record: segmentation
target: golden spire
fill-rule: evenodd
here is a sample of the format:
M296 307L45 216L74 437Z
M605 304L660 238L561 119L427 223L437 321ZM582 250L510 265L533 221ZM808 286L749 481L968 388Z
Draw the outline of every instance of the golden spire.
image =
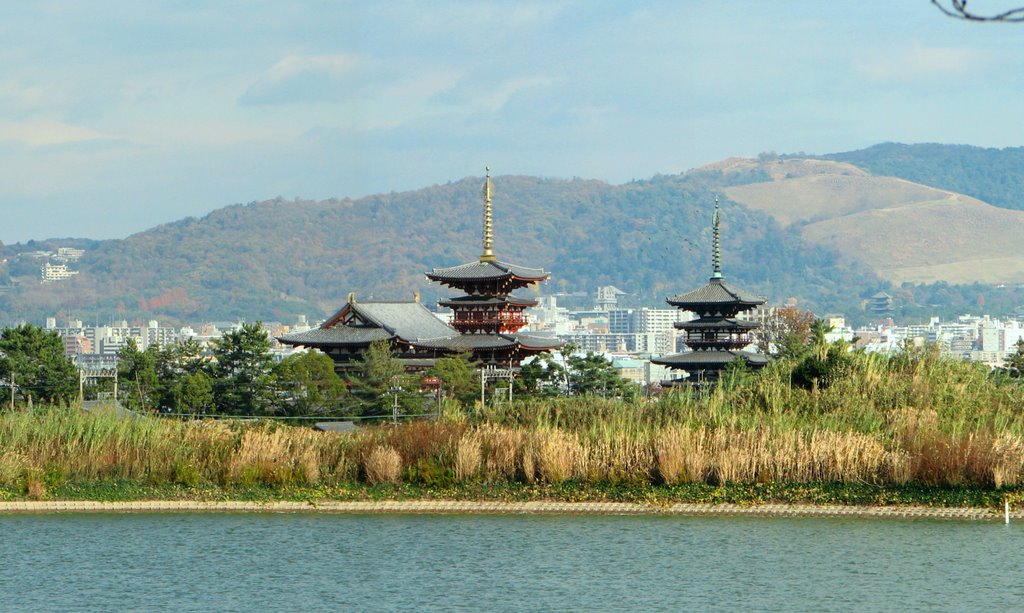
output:
M484 197L485 201L484 212L483 235L483 251L479 258L480 262L492 261L496 260L493 250L492 200L491 199L491 189L490 168L486 166L486 174L484 188Z
M713 279L722 279L721 264L720 231L719 199L716 195L715 200L715 205L713 217Z

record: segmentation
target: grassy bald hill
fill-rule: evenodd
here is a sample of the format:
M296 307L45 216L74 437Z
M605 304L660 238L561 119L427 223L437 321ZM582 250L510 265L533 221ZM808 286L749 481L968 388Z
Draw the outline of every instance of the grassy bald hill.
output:
M862 150L827 155L822 158L853 164L877 176L891 176L966 195L998 207L1024 211L1024 147L985 148L966 145L882 143Z
M1000 208L959 193L942 190L894 177L876 176L847 163L822 160L782 159L773 161L735 160L731 165L719 164L726 172L741 172L751 164L770 173L771 180L724 189L732 200L772 216L781 225L799 232L801 237L812 243L830 246L850 260L860 260L880 276L896 284L948 282L959 283L1020 284L1024 279L1024 211Z
M279 199L225 207L206 216L173 222L123 239L91 243L76 278L46 286L27 276L16 290L0 294L0 317L9 321L65 313L106 322L109 318L190 320L244 317L289 321L302 312L313 318L333 311L352 290L363 298L409 298L419 289L428 305L450 292L425 280L424 270L471 261L479 255L482 214L481 176L409 192L321 202ZM757 168L747 172L700 171L619 185L590 180L563 180L504 175L494 178L496 249L500 259L551 270L553 279L540 290L545 293L582 291L590 293L599 285L613 284L632 294L637 303L663 304L664 296L701 285L710 274L710 223L714 197L726 186L766 178ZM793 297L810 309L856 309L862 294L878 290L879 282L825 247L812 244L781 227L770 215L723 200L723 258L726 277L779 303ZM32 248L60 245L68 241L39 241ZM26 246L7 246L9 254Z

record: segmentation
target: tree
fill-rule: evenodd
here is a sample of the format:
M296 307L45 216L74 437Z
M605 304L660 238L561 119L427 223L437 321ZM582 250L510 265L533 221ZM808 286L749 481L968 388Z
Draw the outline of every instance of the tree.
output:
M418 389L418 384L407 374L401 361L395 356L390 341L380 340L372 343L362 357L358 371L350 374L348 381L352 390L358 397L364 408L363 413L380 415L391 412L396 400L403 411L416 411L422 408L423 400L419 395L410 392Z
M520 376L516 379L517 391L522 394L540 396L553 396L558 394L562 389L567 376L565 368L554 359L551 353L543 352L531 360L522 364L520 368Z
M277 406L277 411L286 415L307 416L338 416L346 413L345 404L349 395L345 383L335 372L333 360L325 354L314 350L289 356L277 366L276 373L284 396Z
M469 354L464 353L449 357L443 357L436 360L434 365L426 374L439 378L442 384L441 391L447 397L455 399L464 405L472 404L477 396L477 380L475 368L470 359Z
M765 354L775 357L790 358L800 356L811 343L811 327L815 320L814 314L793 306L787 306L776 311L775 316L769 319L755 334L756 341L760 351Z
M263 415L270 411L274 398L273 358L270 352L270 338L260 322L242 324L241 328L225 333L214 345L213 394L216 407L220 412L233 415Z
M583 356L570 356L568 363L570 389L577 394L617 395L627 390L629 381L619 376L612 363L601 355L590 352Z
M177 383L172 396L174 411L180 413L204 414L214 407L213 379L205 372L201 371L183 375Z
M1024 378L1024 338L1018 340L1015 345L1016 351L1007 356L1005 362L1004 367L1012 377L1019 378Z
M118 353L118 379L121 383L122 394L120 400L126 408L133 410L144 410L156 407L159 403L157 366L159 350L154 347L149 348L145 351L140 351L134 339L129 339Z
M78 373L74 365L64 352L63 341L56 332L48 332L29 323L13 328L4 328L0 335L0 379L9 382L13 380L16 387L15 394L23 399L35 398L44 399L50 402L69 401L77 395ZM9 386L4 397L9 401L11 392Z
M205 413L213 409L214 404L212 371L217 367L202 356L202 348L195 339L186 339L158 350L156 354L156 362L158 399L157 404L161 409L178 413Z

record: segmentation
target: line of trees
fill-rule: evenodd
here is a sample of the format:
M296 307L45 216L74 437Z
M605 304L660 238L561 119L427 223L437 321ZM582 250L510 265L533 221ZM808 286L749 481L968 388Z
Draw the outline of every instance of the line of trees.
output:
M333 360L318 351L295 354L276 364L270 351L270 338L260 322L255 322L226 333L213 344L211 355L204 355L197 342L189 340L164 347L150 347L142 352L131 339L119 354L118 373L121 389L120 400L128 409L185 414L209 414L249 416L328 416L352 414L354 410L346 384L334 373Z
M222 335L207 355L194 340L141 350L130 340L118 355L119 401L131 410L200 415L345 417L389 414L396 409L403 415L431 410L430 402L443 397L470 408L481 392L479 373L467 354L440 358L426 374L407 373L386 342L373 344L355 371L340 378L330 357L317 351L298 353L275 364L267 332L258 321ZM61 336L30 324L4 329L0 335L0 403L70 403L79 397L79 373L65 355ZM804 312L783 309L777 325L766 327L760 340L766 352L793 363L791 382L798 387L823 388L845 375L850 360L848 342L827 343L827 325ZM631 397L641 389L618 375L611 362L596 353L579 354L574 346L566 346L557 354L544 354L524 365L514 383L516 396L596 395L610 397ZM1024 370L1024 340L1008 357L1002 375L1020 379ZM424 376L439 384L438 388L424 389Z
M429 411L431 401L445 398L470 407L479 396L480 377L468 354L440 358L426 374L407 373L386 342L372 344L356 371L340 377L328 355L314 351L295 354L275 364L267 332L258 321L226 333L206 351L192 338L170 345L141 349L130 339L118 354L118 401L129 410L180 414L256 416L321 416L386 415L397 409L403 414ZM6 403L28 404L34 401L54 404L75 402L79 395L79 371L65 354L63 339L56 333L29 324L3 330L0 334L0 398ZM635 386L617 375L611 363L597 354L575 355L574 347L566 347L558 358L547 353L523 367L522 376L515 380L515 394L545 396L572 394L627 395ZM106 380L86 393L112 389L112 381ZM440 387L424 389L424 376Z

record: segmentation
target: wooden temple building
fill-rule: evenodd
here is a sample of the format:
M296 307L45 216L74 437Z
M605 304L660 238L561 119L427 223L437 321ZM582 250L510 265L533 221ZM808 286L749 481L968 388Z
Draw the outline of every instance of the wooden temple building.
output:
M666 302L680 309L694 312L698 316L695 320L677 323L675 327L685 332L685 344L690 351L652 359L651 362L687 372L689 377L672 380L671 384L689 383L699 385L713 385L718 379L722 370L735 360L744 360L752 369L767 365L767 356L742 350L753 342L751 333L759 327L758 323L737 318L739 314L765 303L767 299L750 293L726 283L721 271L720 228L719 206L716 198L713 220L713 273L707 284L690 292L668 298Z
M458 335L456 330L439 319L417 300L411 301L377 301L357 302L354 294L350 294L346 304L319 327L308 331L283 335L277 339L284 344L318 349L332 358L338 373L358 367L362 356L374 341L384 340L389 342L395 354L409 371L425 370L433 365L435 359L447 352L437 346Z
M528 323L524 310L537 305L535 300L513 296L511 292L547 280L551 275L543 270L499 261L493 251L493 231L491 181L488 167L484 187L483 250L477 261L448 268L435 268L425 274L428 279L464 293L440 302L439 305L453 310L452 326L460 332L458 337L444 342L445 349L471 352L473 359L480 364L508 368L515 368L527 357L558 348L563 344L555 338L536 336L518 332Z
M515 369L526 357L561 347L561 342L554 338L539 337L519 332L528 322L523 310L536 305L536 301L510 295L513 291L549 279L548 272L498 261L493 252L493 230L490 174L488 169L484 189L484 248L478 261L449 268L436 268L425 274L427 278L465 293L438 303L453 310L453 321L451 325L445 323L416 300L409 302L380 301L358 302L351 293L347 304L317 329L282 336L277 340L288 345L315 348L331 356L339 373L358 366L358 360L374 341L387 340L408 370L422 370L430 367L438 357L466 352L480 365Z

